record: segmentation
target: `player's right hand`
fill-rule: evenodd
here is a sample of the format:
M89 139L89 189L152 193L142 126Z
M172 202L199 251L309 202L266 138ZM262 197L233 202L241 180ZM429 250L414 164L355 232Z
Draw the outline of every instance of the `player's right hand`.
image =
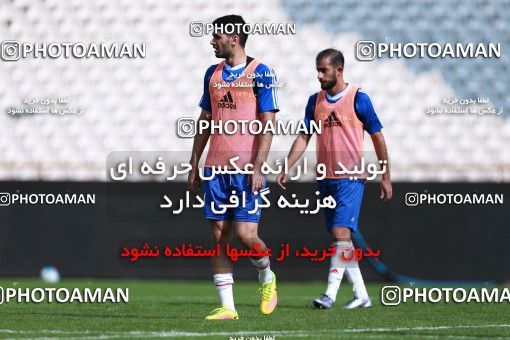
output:
M199 193L201 182L200 178L196 169L194 167L193 170L189 173L188 178L188 189L192 194L196 195L200 194Z
M387 177L383 177L383 178L380 185L380 197L383 201L388 202L392 197L392 187L391 180Z
M285 188L284 183L286 183L287 179L287 174L283 172L279 174L277 178L277 184L284 190L286 190L286 186Z

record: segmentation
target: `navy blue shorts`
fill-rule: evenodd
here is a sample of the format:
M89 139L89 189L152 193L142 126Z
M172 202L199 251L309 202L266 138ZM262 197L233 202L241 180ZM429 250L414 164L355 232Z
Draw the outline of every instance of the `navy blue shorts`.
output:
M251 189L251 185L249 179L249 175L245 174L216 174L211 180L204 180L204 214L206 219L213 220L252 222L258 223L261 215L261 208L255 209L255 202L262 203L259 195L254 195ZM215 210L220 210L219 204L230 204L229 199L231 195L235 195L239 198L239 202L242 202L242 197L244 191L245 193L245 202L244 207L240 203L238 207L229 208L223 213L217 213L212 210L211 204L214 204ZM212 169L207 166L204 170L204 175L209 177L212 173ZM264 185L260 190L266 187L266 181L264 178ZM235 194L231 193L235 190Z
M363 180L351 180L347 178L345 179L324 179L326 180L317 181L321 199L330 195L336 200L336 205L335 209L327 208L324 209L325 213L327 230L330 234L332 232L332 228L336 226L349 228L352 232L356 232L358 227L358 220L364 191L365 183Z

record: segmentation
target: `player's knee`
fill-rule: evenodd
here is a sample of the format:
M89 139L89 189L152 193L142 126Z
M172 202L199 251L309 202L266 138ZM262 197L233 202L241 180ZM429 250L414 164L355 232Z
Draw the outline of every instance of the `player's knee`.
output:
M213 224L212 227L211 231L212 233L212 237L215 242L220 242L224 241L227 235L225 228L222 225L218 224Z
M245 231L237 231L236 235L240 243L241 242L244 246L248 247L258 238L256 233L252 233Z
M219 243L223 245L230 243L231 239L231 237L226 233L219 231L213 231L213 233L212 238L213 236L213 241L215 244Z
M221 229L215 228L213 228L212 231L212 235L213 241L218 242L219 242L222 234L221 231Z
M351 236L350 229L346 227L342 227L336 226L332 228L332 235L336 242L337 241L350 241Z

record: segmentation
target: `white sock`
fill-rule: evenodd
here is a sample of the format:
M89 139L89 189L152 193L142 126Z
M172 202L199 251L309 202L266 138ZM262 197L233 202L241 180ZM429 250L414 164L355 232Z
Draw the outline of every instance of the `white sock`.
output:
M233 311L237 311L235 309L233 295L233 277L232 273L227 273L225 274L216 274L213 276L216 289L219 295L222 306L227 307Z
M333 301L336 301L337 292L338 292L343 275L345 268L334 268L329 271L328 280L328 285L325 294L329 296Z
M330 267L328 278L328 285L325 294L329 296L333 301L336 301L336 297L340 286L343 275L347 266L344 260L342 260L341 255L343 251L349 251L350 243L346 241L338 241L334 243L336 250L336 254L331 258L331 262Z
M270 269L270 263L269 258L270 257L266 256L257 260L251 259L250 258L251 261L257 269L258 271L258 279L260 283L272 282L273 278L272 272Z
M368 298L368 293L365 286L360 269L359 268L346 268L346 272L345 273L349 281L353 286L353 290L356 297L361 298Z
M368 298L368 293L365 286L360 269L359 270L359 265L357 261L351 261L352 265L347 267L345 273L348 280L353 286L353 290L356 297L361 298ZM353 246L351 240L351 246Z

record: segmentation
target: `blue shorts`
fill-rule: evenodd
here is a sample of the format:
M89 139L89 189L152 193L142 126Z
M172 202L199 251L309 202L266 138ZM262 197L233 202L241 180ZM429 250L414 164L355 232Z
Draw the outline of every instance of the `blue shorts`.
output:
M350 228L352 232L356 232L358 227L358 220L364 191L365 183L363 180L352 180L345 178L347 179L324 179L326 180L317 181L321 199L330 195L336 200L336 206L334 209L328 208L324 208L327 229L330 234L332 230L334 226Z
M254 211L256 201L262 204L262 202L259 195L254 195L251 188L251 184L249 180L249 175L245 174L216 174L211 180L204 180L204 214L206 219L215 220L251 222L259 223L261 212L261 207ZM240 203L238 207L229 208L223 213L217 213L212 210L211 203L213 203L216 210L221 210L220 204L230 204L229 197L235 195L239 198ZM204 170L204 176L211 176L212 172L212 168L206 167ZM243 208L242 201L242 196L244 191L245 193L245 203ZM260 189L266 188L266 181L264 178L264 186ZM232 194L233 190L237 193Z

